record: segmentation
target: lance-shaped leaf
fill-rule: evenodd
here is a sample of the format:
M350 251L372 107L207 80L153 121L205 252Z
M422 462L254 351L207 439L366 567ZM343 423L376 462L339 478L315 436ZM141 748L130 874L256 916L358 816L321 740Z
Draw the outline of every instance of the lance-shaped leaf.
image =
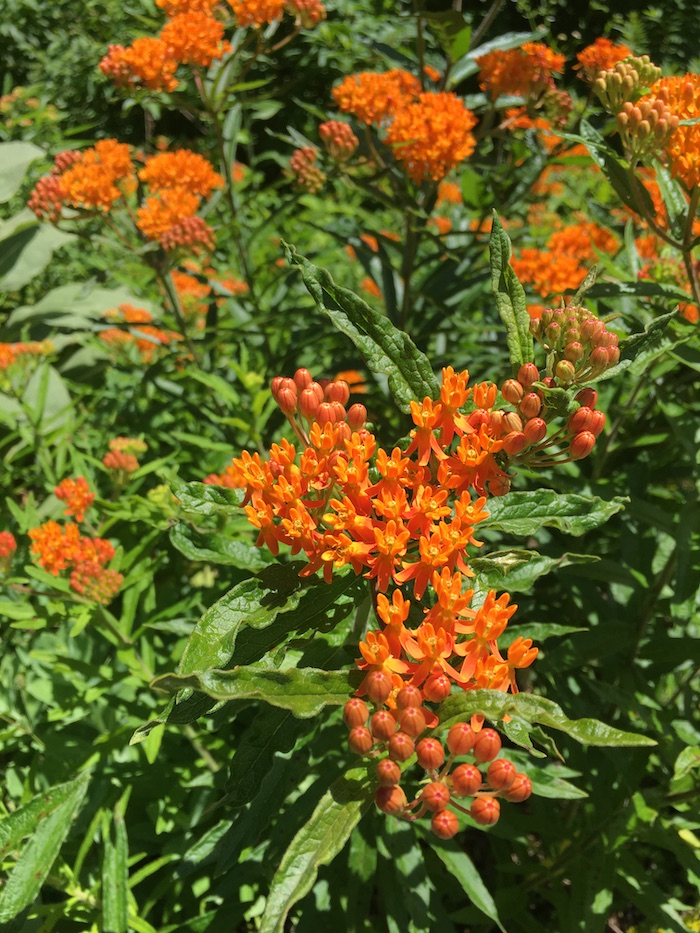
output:
M553 527L571 535L579 536L602 525L613 515L620 511L629 500L622 497L616 497L608 501L595 497L588 497L572 494L559 494L551 490L543 489L535 491L515 492L503 497L492 498L489 503L490 517L484 521L483 526L522 536L537 534L543 526Z
M345 845L352 831L372 802L375 785L368 779L366 769L356 768L335 781L321 799L311 817L298 832L283 856L273 878L258 933L282 933L288 913L295 904L310 891L315 882L319 867L329 863Z
M491 283L498 310L506 329L506 336L511 366L515 373L525 362L531 362L534 354L533 339L530 330L530 319L527 313L525 293L510 263L512 252L511 242L502 225L498 216L494 210L490 246Z
M218 701L261 700L275 706L290 710L297 718L308 718L317 714L326 706L339 706L347 702L348 696L358 685L362 675L356 671L327 671L311 668L276 670L260 665L250 665L236 668L228 671L212 670L182 675L172 673L160 676L152 682L152 688L172 692L189 688L205 694Z
M210 531L200 531L182 522L172 526L169 533L170 541L177 550L190 560L226 565L255 572L269 565L273 559L268 552L254 546L253 544Z
M175 481L170 484L172 492L176 496L183 511L204 516L236 513L244 501L245 491L241 489L234 489L197 482L186 483Z
M558 558L543 556L534 551L510 550L492 553L482 558L474 558L470 560L470 566L478 575L480 589L506 589L510 592L528 592L538 578L551 572L571 565L597 562L599 558L595 555L575 554L567 553Z
M384 315L377 312L353 292L337 285L327 271L317 267L299 255L293 247L285 244L286 255L290 263L300 266L304 282L319 310L328 316L336 328L350 338L361 354L369 369L376 374L387 377L390 390L400 410L409 411L411 399L422 401L426 396L438 398L440 386L428 359L415 345L408 335L394 326ZM335 307L328 307L324 295L330 297Z
M483 715L492 722L502 720L504 716L517 717L528 724L540 724L563 732L584 745L623 747L652 746L657 744L652 738L624 731L605 724L595 719L585 718L574 720L569 719L557 704L542 697L521 693L514 696L491 690L475 690L449 697L440 707L440 732L446 731L454 724L478 713Z
M0 827L8 825L3 835L3 847L14 847L19 839L29 831L33 832L8 875L4 886L0 891L0 923L9 921L34 901L70 829L74 817L83 801L89 781L89 774L83 774L73 781L57 786L33 799L30 803L0 822ZM37 805L38 800L44 805L40 809Z
M130 791L129 787L114 809L111 827L108 818L103 828L102 904L103 930L107 933L127 933L128 925L128 897L129 885L128 862L128 841L125 820L125 810Z

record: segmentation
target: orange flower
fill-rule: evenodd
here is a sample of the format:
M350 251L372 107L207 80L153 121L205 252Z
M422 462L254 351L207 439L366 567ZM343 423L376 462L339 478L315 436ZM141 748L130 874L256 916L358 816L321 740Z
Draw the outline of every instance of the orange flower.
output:
M476 124L475 116L454 93L420 93L416 102L408 104L397 111L387 131L386 142L393 147L395 159L405 163L408 176L418 183L428 178L438 181L474 151L475 139L470 131Z
M284 11L284 0L228 0L240 28L252 26L257 28L282 18Z
M224 180L220 174L214 171L210 163L200 155L185 148L168 152L164 152L149 158L139 173L140 180L148 184L153 192L180 187L188 189L192 193L206 198L214 188L223 186Z
M541 43L530 42L525 44L520 48L503 51L498 50L476 59L480 69L480 88L488 93L493 101L503 95L517 95L525 97L536 97L553 86L553 74L563 72L565 57L555 52L547 46Z
M653 85L649 93L638 102L660 99L669 107L672 115L678 116L681 120L696 119L700 116L700 76L693 74L687 74L683 77L663 77ZM689 190L700 183L700 123L691 125L679 125L664 148L669 159L673 175L681 179Z
M326 10L320 0L285 0L284 6L287 12L294 16L297 21L303 28L310 29L317 25L326 18Z
M553 254L564 255L575 258L582 262L594 262L597 258L597 251L614 256L619 249L619 243L617 239L610 231L591 222L586 221L581 223L567 226L551 235L547 243L547 247Z
M425 65L423 69L424 74L433 81L437 83L441 80L441 74L438 70L433 67L429 65Z
M50 340L40 342L29 342L25 343L21 342L8 344L6 343L0 343L0 372L6 370L15 363L23 362L25 358L30 358L38 356L46 355L53 351L53 345Z
M178 63L171 55L166 44L162 39L153 37L137 38L130 46L110 45L106 56L101 61L98 68L118 86L141 86L150 90L171 92L177 88L178 82L174 76Z
M77 522L82 522L85 514L95 497L95 493L91 491L87 482L84 477L80 476L75 479L69 478L64 479L54 489L55 496L67 504L63 514L75 516Z
M519 257L514 257L511 261L512 267L521 282L531 284L534 290L545 298L559 295L577 288L585 278L586 270L580 266L578 261L575 257L560 255L532 248L523 248Z
M160 37L165 44L169 55L176 61L186 64L208 67L214 59L218 59L231 50L230 44L223 39L224 31L223 24L213 17L201 12L190 12L177 15L167 23L161 32Z
M416 77L401 69L394 69L384 73L366 72L348 76L332 91L333 98L341 111L352 113L362 122L369 124L379 124L383 122L421 93L420 83Z
M59 177L59 190L63 201L69 205L78 208L109 210L125 193L118 183L122 182L133 174L133 166L128 145L119 143L115 140L109 139L98 142L92 149L86 150L71 160L71 164Z
M437 194L436 207L440 207L444 203L461 204L463 200L460 186L454 182L442 181L439 185Z
M211 14L218 4L219 0L155 0L157 6L162 9L168 17L173 17L183 13L190 13L194 12L198 13Z
M199 197L182 186L163 190L155 196L146 198L144 205L139 208L136 213L136 224L147 239L159 240L184 218L194 216L199 206Z
M615 64L631 55L631 50L625 45L613 43L609 38L600 37L576 55L578 64L574 66L574 70L581 70L581 77L590 83L594 81L600 71L612 69Z
M360 289L375 298L380 299L382 298L382 294L381 290L374 280L370 277L364 277L360 283Z

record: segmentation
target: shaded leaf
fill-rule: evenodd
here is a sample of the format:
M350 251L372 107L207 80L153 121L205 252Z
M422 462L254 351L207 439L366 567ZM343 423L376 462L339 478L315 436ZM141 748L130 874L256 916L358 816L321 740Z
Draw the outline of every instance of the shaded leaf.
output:
M480 588L494 589L503 588L511 592L528 592L538 578L556 570L572 565L594 563L598 561L598 556L592 555L567 553L558 558L547 557L532 551L521 551L516 550L495 553L503 557L494 568L490 563L491 554L484 558L472 558L469 565L478 573ZM511 564L505 555L515 555ZM525 556L521 560L516 557L521 554Z
M267 552L247 542L208 531L201 532L182 522L172 526L169 533L170 540L174 547L190 560L215 563L221 565L228 565L255 572L269 565L274 558Z
M490 247L491 284L500 316L505 326L510 362L515 373L523 363L532 361L534 353L533 340L530 330L530 319L527 313L525 292L510 264L512 249L510 240L504 229L496 212L494 210Z
M103 930L107 933L127 933L128 925L128 894L129 888L128 865L128 842L124 814L124 797L115 808L110 829L115 834L113 839L111 833L104 839L103 848L102 887L102 904Z

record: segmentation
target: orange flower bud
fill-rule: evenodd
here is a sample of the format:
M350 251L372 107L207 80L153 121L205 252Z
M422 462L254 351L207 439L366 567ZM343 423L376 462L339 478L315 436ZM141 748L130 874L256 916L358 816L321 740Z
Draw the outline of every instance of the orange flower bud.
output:
M585 387L576 394L575 399L583 406L594 409L597 403L598 394L596 390L591 387Z
M285 386L279 390L277 400L278 404L283 413L287 415L292 415L296 413L297 407L297 399L296 392Z
M504 790L508 788L512 785L517 773L515 765L510 761L506 759L495 759L489 766L487 773L488 782L494 790Z
M589 431L577 433L572 439L569 446L570 456L575 460L582 459L588 456L594 448L596 439L594 434Z
M380 741L386 741L396 732L397 726L396 720L388 710L378 710L372 715L371 722L371 731L374 737Z
M567 431L571 434L578 434L579 432L589 430L589 425L592 412L590 408L583 406L570 415L567 424Z
M422 708L416 707L408 707L400 712L399 717L399 723L402 730L410 736L414 738L421 734L426 729L426 721Z
M351 750L357 754L364 755L372 749L374 742L370 731L364 726L357 726L350 731L348 738L348 743Z
M597 438L604 428L606 421L606 415L600 410L591 411L591 415L588 424L588 430Z
M381 759L377 764L377 773L380 783L385 786L391 786L399 783L401 775L401 771L397 763L390 758Z
M508 455L509 456L516 456L522 452L526 446L525 433L514 431L507 435L503 440L503 448Z
M519 405L520 410L524 417L527 419L533 418L540 414L541 406L541 398L534 392L530 392L525 394Z
M346 405L350 397L350 389L348 383L343 380L339 380L329 383L325 390L325 399L331 402L339 402L342 406Z
M398 693L396 699L397 706L400 711L411 707L421 707L423 699L420 689L412 685L405 685Z
M418 742L416 746L416 751L419 765L426 770L436 770L442 766L445 758L443 746L436 738L425 738Z
M475 799L472 804L470 810L470 814L475 821L481 825L492 825L496 823L500 816L500 803L498 799L490 796L483 796Z
M365 687L367 694L374 703L381 706L386 700L392 691L393 687L391 679L387 674L381 671L373 671L367 677L365 681Z
M575 363L582 359L584 355L584 349L581 343L577 341L569 342L564 349L564 358Z
M357 403L351 406L347 413L347 421L351 428L356 431L360 429L365 425L367 418L367 410L364 405Z
M524 435L527 445L539 444L546 436L547 432L547 426L545 421L540 418L531 418L524 427Z
M338 401L332 401L328 404L330 404L335 416L335 423L337 424L346 420L346 412L344 406Z
M503 384L501 391L504 399L511 404L515 405L519 403L524 391L521 383L514 379L508 379Z
M499 734L494 730L486 728L477 734L474 742L473 753L476 762L485 762L493 760L497 756L501 749L502 745Z
M303 417L310 421L314 420L320 404L312 383L301 391L298 404L299 410Z
M540 374L534 363L525 363L520 368L518 372L517 379L524 388L528 388L535 382L539 380Z
M567 384L574 380L575 374L575 367L569 360L560 360L555 367L555 375L562 383Z
M456 815L451 811L447 809L443 809L434 815L431 822L431 828L434 834L440 838L446 840L454 837L459 829L459 824Z
M457 796L472 796L479 790L482 785L482 775L478 768L471 764L462 764L457 767L451 775L451 779L454 792Z
M435 781L425 786L421 794L420 800L430 811L440 811L445 809L449 803L450 799L450 792L448 788L444 783Z
M466 755L472 750L476 737L470 725L464 722L460 722L452 726L448 732L447 745L450 751L454 755Z
M397 732L389 739L388 750L391 759L402 762L405 761L413 755L415 748L412 738L404 732Z
M514 412L507 412L503 418L503 427L506 432L522 432L523 426L522 420L518 414Z
M328 423L333 424L338 420L337 416L332 404L327 402L322 402L318 407L314 420L321 425Z
M513 782L503 795L505 799L510 802L517 803L522 802L531 796L532 790L532 784L529 778L525 774L517 772Z
M345 705L343 713L343 718L346 726L350 729L360 726L364 726L369 716L369 711L365 702L359 698L353 696Z
M434 674L427 679L423 686L423 692L426 699L432 702L439 703L445 700L451 693L452 685L448 677L444 674Z
M300 391L307 387L313 380L311 374L308 369L302 368L298 368L295 373L293 379L296 385Z
M382 786L375 792L375 802L379 809L388 814L393 815L398 815L404 810L407 804L407 800L404 791L397 785L391 786Z

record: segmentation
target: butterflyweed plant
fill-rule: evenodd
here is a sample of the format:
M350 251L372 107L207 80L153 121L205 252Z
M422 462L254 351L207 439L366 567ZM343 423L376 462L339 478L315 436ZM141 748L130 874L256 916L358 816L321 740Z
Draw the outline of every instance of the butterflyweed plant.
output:
M144 115L143 139L100 138L58 147L29 184L20 177L42 152L14 141L3 197L28 202L0 233L11 257L0 268L9 316L0 351L0 387L9 493L0 530L0 607L14 651L4 654L7 789L0 815L0 921L20 930L259 930L633 930L638 922L689 930L697 900L697 666L688 647L697 636L697 488L692 479L698 291L697 76L672 77L622 42L599 38L569 61L538 32L485 37L493 22L427 13L419 4L383 20L365 10L350 25L369 41L338 57L353 4L326 8L317 0L156 0L156 16L141 16L142 35L106 48L98 73ZM27 266L50 275L49 254L67 243L101 285L61 284L37 300ZM295 73L320 76L312 103ZM166 136L166 114L187 128L178 141ZM565 535L579 539L579 554L565 551ZM648 880L662 869L667 891Z

